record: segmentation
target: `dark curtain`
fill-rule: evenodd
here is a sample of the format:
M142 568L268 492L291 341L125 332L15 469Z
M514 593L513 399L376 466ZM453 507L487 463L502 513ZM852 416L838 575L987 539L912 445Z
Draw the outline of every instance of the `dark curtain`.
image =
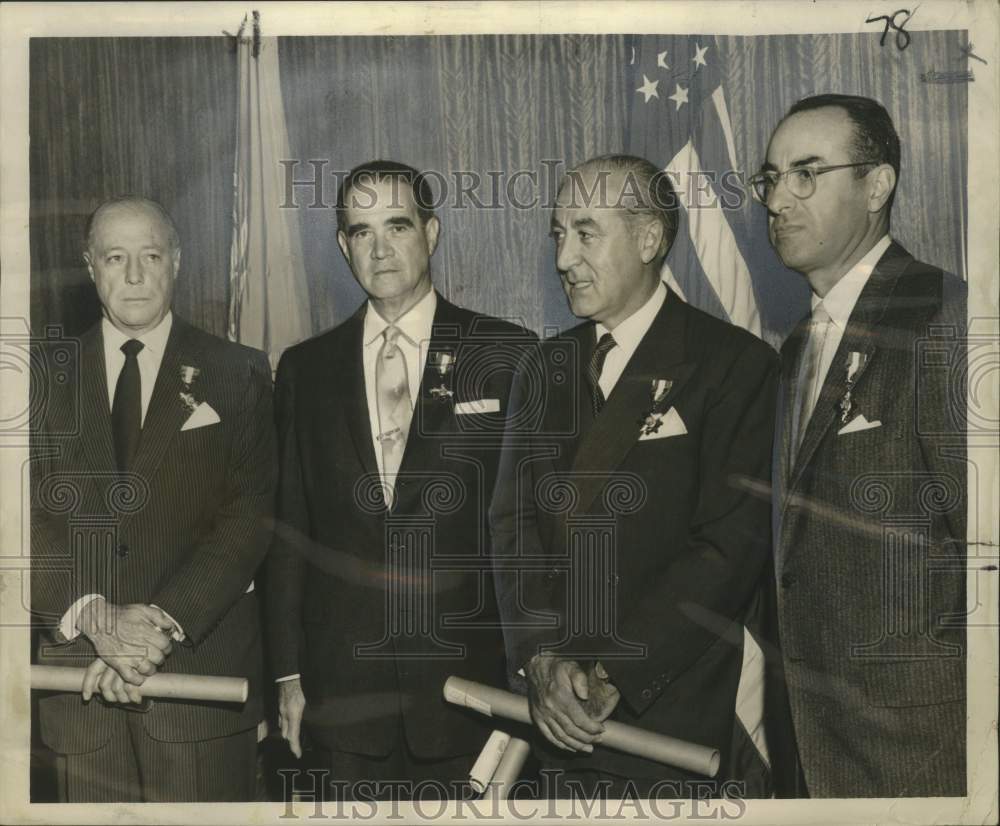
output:
M308 181L319 167L324 190L297 185L293 196L301 212L314 332L342 321L362 300L335 242L335 173L376 157L396 159L443 174L452 193L459 170L482 179L476 193L485 208L457 207L450 198L439 210L444 232L433 265L437 288L459 304L521 321L539 331L572 323L555 274L551 242L547 237L552 174L589 156L625 148L629 109L640 96L625 84L625 37L598 35L280 38L280 61L292 156L295 178ZM148 194L164 202L179 224L183 245L182 272L174 303L178 313L220 336L226 327L235 109L235 60L227 38L33 39L30 73L32 329L59 322L72 335L97 318L97 303L80 257L84 216L105 197L129 191ZM893 116L903 142L903 168L894 210L893 233L914 254L965 276L967 96L963 84L925 84L922 72L954 69L966 39L964 31L915 32L905 52L871 34L712 38L721 61L739 167L753 172L764 156L769 135L789 104L806 95L826 91L858 93L878 98ZM766 242L764 209L746 205L752 231L748 255L767 340L777 343L808 305L802 278L783 269ZM510 206L511 195L528 208Z
M69 335L80 333L99 317L99 306L82 259L84 226L87 215L106 198L128 193L144 194L163 203L175 219L182 241L181 275L176 288L174 306L182 316L211 333L225 336L226 326L236 95L235 57L224 38L44 38L30 41L30 174L31 322L36 334L47 324L61 324Z

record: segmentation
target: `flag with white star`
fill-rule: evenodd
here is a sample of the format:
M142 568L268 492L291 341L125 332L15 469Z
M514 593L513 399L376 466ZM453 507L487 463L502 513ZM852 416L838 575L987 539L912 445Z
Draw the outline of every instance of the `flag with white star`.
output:
M626 40L624 76L629 96L628 152L646 158L670 173L682 205L682 216L678 236L664 266L663 279L689 302L761 336L761 325L748 263L747 226L742 208L746 196L745 173L737 164L715 37L707 36L634 35Z
M630 92L628 152L646 158L669 173L682 205L679 230L662 272L663 280L692 304L761 336L761 325L748 261L747 224L743 214L745 173L738 167L719 63L719 56L714 36L631 36L626 43L625 77ZM734 708L737 721L729 760L753 787L769 787L770 763L763 722L764 678L764 655L748 630L743 631L743 662Z

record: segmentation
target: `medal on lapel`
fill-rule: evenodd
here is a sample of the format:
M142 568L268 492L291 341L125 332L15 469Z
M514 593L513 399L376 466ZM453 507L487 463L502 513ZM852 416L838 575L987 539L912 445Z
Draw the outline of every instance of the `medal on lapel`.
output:
M200 369L194 366L182 365L179 369L182 389L179 393L180 400L191 413L201 404L195 398L192 391L192 385L200 373Z
M841 422L846 423L853 408L852 391L858 375L866 366L869 357L867 353L849 351L846 360L846 387L845 392L838 405L841 412Z
M452 390L448 388L446 382L451 376L455 363L455 357L453 353L445 351L434 351L429 354L432 369L438 377L440 384L429 391L431 397L439 401L450 399L454 394Z
M648 436L656 433L662 425L663 412L660 407L672 388L673 381L665 379L654 379L651 383L651 398L652 404L651 408L640 421L641 428L641 435Z

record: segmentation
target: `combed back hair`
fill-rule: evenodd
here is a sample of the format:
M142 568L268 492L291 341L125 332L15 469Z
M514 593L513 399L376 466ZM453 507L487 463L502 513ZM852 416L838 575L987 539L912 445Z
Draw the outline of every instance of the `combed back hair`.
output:
M180 250L180 238L174 220L164 207L156 201L146 197L128 194L114 197L100 204L89 216L86 222L84 232L85 250L92 251L93 233L97 220L105 210L118 206L141 207L148 208L158 214L168 229L168 240L172 250Z
M664 229L655 262L662 262L671 248L677 233L679 222L679 209L677 195L666 171L658 168L648 160L635 156L620 154L608 154L589 159L566 173L563 180L563 186L570 180L580 181L583 173L593 171L623 174L622 192L609 194L613 202L625 210L629 227L633 234L637 234L652 220L658 221ZM625 206L617 201L624 192L635 199L634 205Z
M787 113L786 118L797 113L829 107L838 107L846 113L854 128L854 139L849 150L850 162L859 163L888 164L894 170L898 184L900 172L901 147L900 140L890 116L885 108L875 100L866 97L831 93L807 97L794 104ZM855 171L856 177L862 177L872 170L867 167L858 167ZM891 208L895 195L895 188L886 205Z
M337 218L338 230L346 232L346 220L347 198L351 190L369 184L379 183L386 180L405 181L411 190L419 217L424 226L434 215L434 199L427 175L407 165L393 161L373 160L353 168L342 181L338 190L337 205Z

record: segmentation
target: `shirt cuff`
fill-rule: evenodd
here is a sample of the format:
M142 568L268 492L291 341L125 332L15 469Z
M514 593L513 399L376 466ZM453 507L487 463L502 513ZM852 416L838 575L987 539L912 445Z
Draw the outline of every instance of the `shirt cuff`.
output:
M180 624L167 612L158 606L150 604L152 605L150 607L156 608L162 612L170 621L174 627L170 630L169 635L174 642L182 642L186 639L186 635Z
M300 674L296 673L274 679L276 683L278 683L290 681L296 679L300 679Z
M99 594L88 594L76 600L64 614L61 619L58 626L58 630L67 641L73 640L80 635L80 631L76 625L78 619L84 608L96 599L104 599L103 595Z

